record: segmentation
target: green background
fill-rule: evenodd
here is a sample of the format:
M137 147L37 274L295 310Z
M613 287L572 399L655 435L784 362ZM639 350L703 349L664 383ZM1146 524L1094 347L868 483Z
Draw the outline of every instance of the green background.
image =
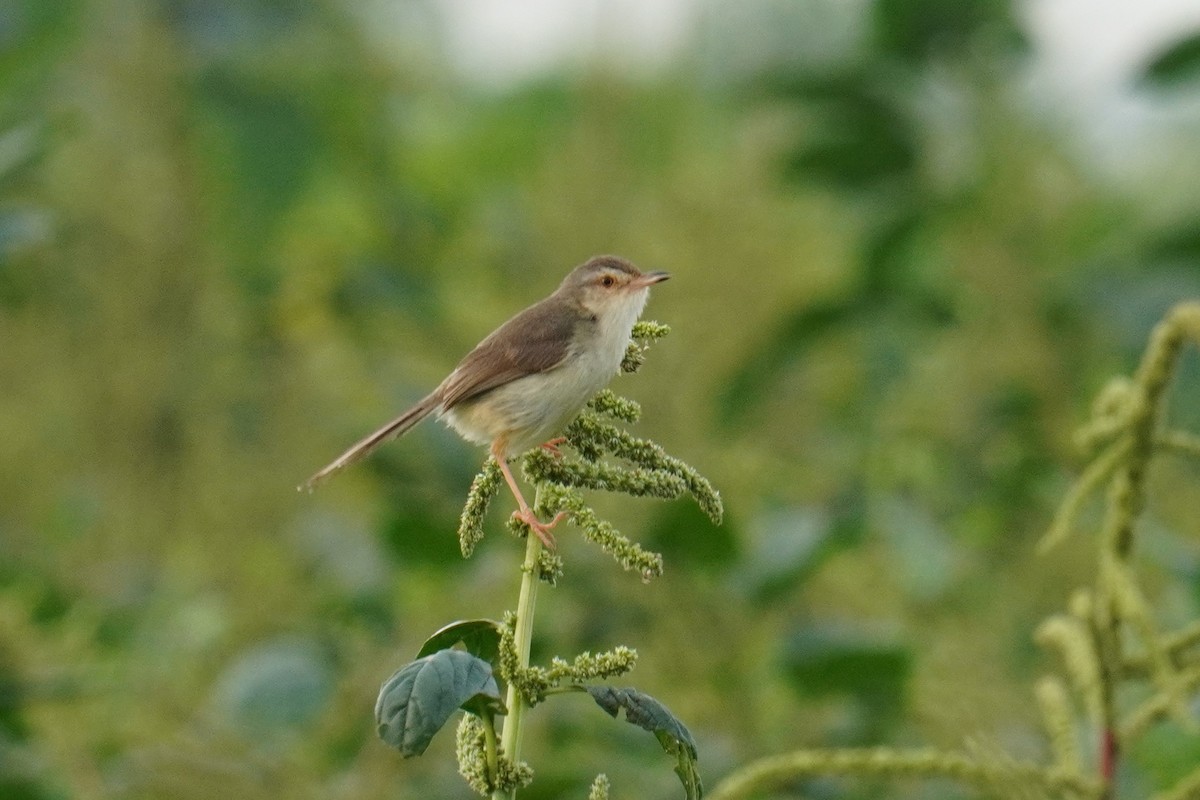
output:
M672 63L639 73L600 56L507 87L479 86L456 73L434 3L365 4L339 0L13 0L0 11L0 794L6 798L456 798L470 796L454 768L452 731L443 732L422 758L404 762L375 738L370 711L380 684L446 621L499 615L515 606L520 550L494 509L491 537L464 563L454 538L459 509L484 454L430 423L309 497L293 490L308 474L432 387L477 340L593 253L616 252L674 277L655 290L645 315L673 327L640 373L612 384L646 409L635 429L700 469L723 491L728 522L716 529L688 504L594 497L620 530L666 555L667 574L646 586L567 530L558 536L566 575L540 599L534 659L630 644L642 655L628 682L659 698L693 730L708 784L755 757L813 745L932 745L1044 758L1031 681L1054 664L1032 644L1032 629L1094 570L1089 530L1045 558L1032 549L1081 461L1070 436L1107 377L1132 369L1153 323L1176 301L1200 295L1199 39L1188 33L1145 64L1130 90L1159 120L1108 163L1028 85L1034 47L1014 3L934 0L709 4ZM525 756L538 773L525 798L582 797L597 771L612 777L615 797L680 797L671 764L648 733L609 720L583 696L567 696L534 710ZM1200 616L1199 475L1184 462L1156 468L1142 550L1164 626ZM1133 750L1123 777L1132 798L1169 783L1200 760L1198 737L1165 728ZM965 797L952 785L828 783L808 784L806 797ZM1176 384L1175 423L1200 424L1200 370L1190 354ZM390 8L398 35L381 34L378 15Z

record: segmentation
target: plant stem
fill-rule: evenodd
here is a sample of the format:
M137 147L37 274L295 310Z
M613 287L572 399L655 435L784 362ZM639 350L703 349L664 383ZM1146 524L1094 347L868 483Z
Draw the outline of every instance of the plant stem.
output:
M1129 453L1110 481L1109 506L1105 521L1097 595L1100 601L1096 623L1099 633L1103 694L1100 753L1100 776L1105 785L1104 800L1115 797L1116 776L1123 743L1119 740L1114 695L1125 659L1123 630L1129 623L1129 614L1120 599L1114 574L1129 568L1133 557L1135 525L1144 511L1146 499L1146 477L1162 415L1166 388L1176 369L1179 356L1189 334L1200 322L1200 307L1179 306L1156 328L1134 378L1141 391L1141 403L1129 421Z
M483 719L483 725L485 744L485 754L489 780L494 787L499 777L497 749L497 739L495 731L495 718L491 710L487 710Z
M537 573L539 556L543 545L539 538L531 532L527 537L527 545L522 568L522 579L516 616L514 639L520 669L529 668L534 614L539 581ZM527 705L514 680L510 680L507 690L506 702L508 713L505 718L501 736L501 748L505 756L513 763L519 763L523 717ZM506 796L503 792L494 792L492 800L505 800ZM541 491L539 486L533 507L538 508ZM516 787L506 797L510 799L516 797Z
M988 791L1005 782L1021 787L1026 795L1049 796L1082 800L1100 797L1101 787L1090 779L1059 768L1047 768L1035 763L1019 761L982 761L955 752L930 749L874 749L806 750L760 759L727 775L707 797L711 800L738 800L758 796L765 791L819 775L833 775L936 779L947 779Z

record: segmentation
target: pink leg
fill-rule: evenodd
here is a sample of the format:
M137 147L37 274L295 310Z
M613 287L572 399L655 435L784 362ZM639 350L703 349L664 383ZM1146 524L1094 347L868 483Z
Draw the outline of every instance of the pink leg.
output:
M498 442L492 444L491 453L496 460L509 487L518 503L519 510L512 515L527 524L547 548L555 550L556 544L550 530L557 525L567 513L561 511L548 523L541 522L536 516L523 497L507 463L507 459Z

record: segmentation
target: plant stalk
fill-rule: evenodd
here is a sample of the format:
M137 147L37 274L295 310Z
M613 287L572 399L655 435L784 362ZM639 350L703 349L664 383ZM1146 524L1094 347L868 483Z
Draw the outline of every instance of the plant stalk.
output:
M497 738L495 732L495 721L494 714L488 709L483 719L483 725L485 744L485 755L488 773L488 778L492 785L496 785L499 775L497 748Z
M529 668L534 615L539 581L538 574L538 558L543 546L539 537L530 532L522 568L522 579L517 610L514 640L520 668ZM508 712L504 720L501 737L501 751L513 763L519 763L524 713L528 707L515 682L510 680L507 689L506 703ZM516 797L516 788L506 795L503 791L493 792L493 800L511 800ZM539 507L541 491L539 486L533 507Z

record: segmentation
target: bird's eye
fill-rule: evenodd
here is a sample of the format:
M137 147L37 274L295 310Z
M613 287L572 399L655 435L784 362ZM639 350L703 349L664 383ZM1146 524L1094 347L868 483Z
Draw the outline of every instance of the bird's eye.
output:
M610 288L615 285L616 279L611 275L604 275L600 280L601 285L607 288Z

